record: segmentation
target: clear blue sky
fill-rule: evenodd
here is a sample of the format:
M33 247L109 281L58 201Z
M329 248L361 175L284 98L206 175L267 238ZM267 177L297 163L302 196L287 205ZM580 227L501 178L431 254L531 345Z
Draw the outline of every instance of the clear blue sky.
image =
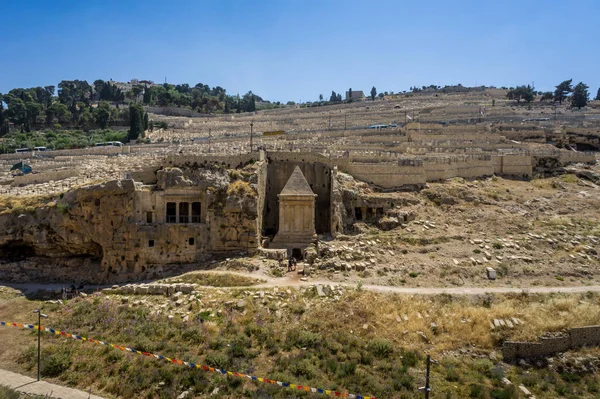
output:
M332 90L342 92L350 88L367 92L374 85L380 91L402 91L414 85L447 84L510 86L534 82L537 89L547 91L564 79L586 82L593 97L600 83L600 0L561 1L557 0L448 1L326 0L211 1L207 0L133 1L0 0L0 93L12 88L56 84L61 80L84 79L91 83L96 79L127 81L134 78L173 83L220 85L233 95L251 90L271 101L316 100L321 93L328 97Z

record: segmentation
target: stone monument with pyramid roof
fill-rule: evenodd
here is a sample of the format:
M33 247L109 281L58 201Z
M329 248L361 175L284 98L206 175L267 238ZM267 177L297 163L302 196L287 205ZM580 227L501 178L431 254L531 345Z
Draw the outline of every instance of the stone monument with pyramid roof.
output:
M313 193L311 188L299 167L297 165L280 194L278 194L279 202L279 229L273 241L273 247L277 247L286 248L290 250L296 248L303 248L314 242L317 238L315 230L315 199L317 195Z

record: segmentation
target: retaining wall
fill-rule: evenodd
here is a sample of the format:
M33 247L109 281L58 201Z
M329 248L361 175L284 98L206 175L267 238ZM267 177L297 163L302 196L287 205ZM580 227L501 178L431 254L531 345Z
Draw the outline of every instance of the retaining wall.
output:
M70 168L68 169L62 169L56 170L40 173L32 173L20 176L14 176L14 182L10 185L14 186L18 186L30 184L36 184L43 183L51 181L57 181L72 177L79 175L79 169Z
M556 353L564 352L568 350L575 349L585 346L595 346L600 345L600 325L595 326L590 326L573 328L569 329L564 336L553 338L543 338L538 342L520 342L508 341L504 342L502 349L504 360L513 360L521 358L536 358L550 356Z
M95 155L114 155L123 153L126 154L130 152L129 146L118 147L114 146L108 147L92 147L80 149L57 150L53 151L39 152L16 153L12 154L0 154L0 159L5 160L16 160L16 161L28 159L33 159L40 158L38 159L55 158L61 156L68 156Z

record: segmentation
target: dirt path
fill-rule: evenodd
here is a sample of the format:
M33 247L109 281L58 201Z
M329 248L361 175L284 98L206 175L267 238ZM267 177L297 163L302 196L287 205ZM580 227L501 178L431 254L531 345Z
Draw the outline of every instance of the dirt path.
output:
M444 294L465 295L476 295L488 293L519 293L523 292L536 293L569 293L594 292L600 292L600 285L581 286L543 287L538 286L534 287L403 287L379 285L368 285L364 284L362 289L383 293L415 294L428 295ZM357 287L357 283L340 282L336 282L329 280L315 279L301 280L301 276L294 273L288 273L285 277L277 278L262 274L243 272L210 270L212 271L197 271L193 273L207 273L230 274L244 277L267 280L266 282L248 287L253 289L283 287L293 287L317 285L329 285L349 287ZM239 289L241 287L229 287L229 288ZM221 289L227 289L228 287L218 287Z
M519 293L523 292L534 293L567 293L600 292L600 285L578 286L560 286L508 287L499 286L495 287L474 287L470 286L456 287L405 287L363 284L361 289L382 293L391 293L421 295L449 294L456 295L478 295L488 293ZM265 283L244 287L204 287L208 288L229 289L251 288L255 289L281 287L306 287L314 285L328 285L350 287L357 287L357 282L339 282L328 280L308 278L305 282L301 278L302 276L295 273L289 273L283 277L272 277L264 273L255 273L224 270L210 270L208 271L195 271L191 273L227 274L256 279L266 280ZM40 290L60 290L65 284L53 284L31 283L17 284L0 282L0 285L11 287L25 293L31 293ZM112 285L104 286L88 286L87 289L101 289Z

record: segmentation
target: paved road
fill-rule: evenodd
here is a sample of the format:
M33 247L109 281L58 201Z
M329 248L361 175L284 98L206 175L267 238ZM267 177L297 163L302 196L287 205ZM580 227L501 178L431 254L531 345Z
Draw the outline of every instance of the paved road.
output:
M36 379L8 371L0 369L0 385L6 386L23 393L41 395L49 398L66 399L103 399L105 398L82 391L53 384L43 381L37 381Z

